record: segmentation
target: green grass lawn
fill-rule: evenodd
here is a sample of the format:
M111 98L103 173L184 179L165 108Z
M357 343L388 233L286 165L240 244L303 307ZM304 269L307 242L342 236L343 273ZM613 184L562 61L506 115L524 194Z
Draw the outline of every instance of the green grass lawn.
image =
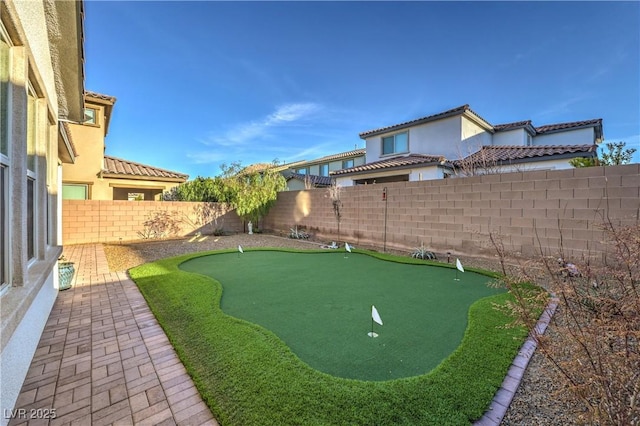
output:
M367 380L386 380L423 374L433 369L459 346L466 328L469 306L478 299L504 291L486 286L490 277L472 272L459 275L460 281L455 281L455 270L422 264L412 265L383 261L368 255L352 253L346 258L342 252L326 251L319 253L291 253L271 251L252 251L240 256L234 253L205 256L190 260L180 265L183 270L207 275L219 281L223 289L221 307L226 314L260 325L273 332L303 361L315 369L340 377ZM366 334L372 329L371 304L376 305L385 326L373 325L380 337L373 339Z
M332 356L344 356L336 351L338 334L353 327L353 340L362 339L376 351L376 358L385 359L394 349L375 349L382 342L389 346L397 333L426 333L413 340L416 344L429 342L423 347L425 358L434 342L436 330L453 322L465 324L465 320L429 317L432 308L422 309L422 301L413 299L444 297L440 293L452 290L456 285L474 292L482 286L465 282L472 274L460 275L461 282L445 280L441 287L428 277L430 268L410 265L425 262L370 253L351 254L347 260L339 253L313 255L290 253L296 261L270 262L265 259L285 259L285 251L256 251L246 251L244 258L228 250L205 258L203 253L167 259L133 268L130 272L218 421L224 425L276 425L467 424L481 417L501 383L509 366L526 335L524 329L503 327L512 320L492 306L503 303L510 297L505 293L459 303L458 310L470 305L466 317L466 328L449 353L433 358L445 359L429 372L429 363L416 368L423 374L398 379L366 381L337 377L311 367L313 362L289 347L288 337L275 326L273 330L257 324L271 316L266 306L262 317L242 319L229 315L233 305L245 300L244 315L250 315L255 302L264 301L266 287L261 296L256 293L259 283L277 293L272 300L295 297L278 288L279 282L266 282L264 268L290 267L294 269L315 257L332 265L316 272L323 275L336 273L362 275L352 267L359 264L377 268L375 274L383 274L388 268L405 268L401 276L410 275L416 270L418 278L407 280L389 279L376 290L371 289L371 300L364 300L351 312L338 298L324 299L325 290L317 287L315 299L310 297L308 310L295 307L300 313L337 307L336 317L352 318L345 327L344 320L333 326L328 314L316 313L326 318L331 350L325 352ZM224 298L220 282L208 276L184 271L178 266L189 260L184 268L192 268L195 262L203 262L207 271L208 264L220 260L213 275L224 282L223 271L236 268L239 263L245 274L244 282L255 287L243 297L233 296L232 282L225 284ZM370 304L377 305L385 325L376 329L381 335L376 339L367 338L366 333L370 328ZM397 291L409 294L411 307L398 307L389 294ZM413 311L413 316L427 319L419 327L403 322L403 312ZM281 305L273 323L301 322L300 316L289 320L281 318L288 309ZM305 270L290 274L299 289L304 288ZM422 288L420 298L410 289L402 287L435 286L431 291ZM263 262L263 271L249 264L253 255ZM352 278L338 293L349 293L356 280ZM436 275L454 274L453 270L443 268ZM446 302L433 302L433 308L452 303L445 297ZM237 282L235 292L242 292L242 282ZM450 309L441 309L442 315L448 315ZM314 318L312 327L320 327ZM412 375L411 370L399 375ZM378 257L397 262L381 261Z

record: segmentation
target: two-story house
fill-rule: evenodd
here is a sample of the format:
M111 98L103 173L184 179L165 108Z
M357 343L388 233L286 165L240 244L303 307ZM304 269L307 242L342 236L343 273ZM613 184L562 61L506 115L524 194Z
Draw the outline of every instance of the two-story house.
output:
M62 199L123 200L162 200L162 194L188 179L188 175L110 156L105 155L105 143L116 98L111 96L92 92L85 92L84 122L78 123L67 123L69 133L77 154L77 160L72 164L63 164Z
M597 119L567 123L561 123L534 127L530 121L493 125L478 115L467 104L444 112L389 126L364 132L359 135L366 143L366 164L331 172L331 176L342 186L361 184L438 179L454 176L511 171L570 168L569 159L579 157L595 157L597 145L603 140L602 119Z
M308 161L297 162L286 170L282 172L287 181L287 190L295 190L328 187L331 183L330 173L340 170L356 167L365 164L366 160L366 150L362 148L330 155Z
M7 424L22 385L58 292L58 259L62 252L60 195L62 184L60 165L74 162L76 155L64 122L78 122L83 120L84 69L83 30L83 3L79 1L25 1L3 0L0 4L0 387L0 425Z

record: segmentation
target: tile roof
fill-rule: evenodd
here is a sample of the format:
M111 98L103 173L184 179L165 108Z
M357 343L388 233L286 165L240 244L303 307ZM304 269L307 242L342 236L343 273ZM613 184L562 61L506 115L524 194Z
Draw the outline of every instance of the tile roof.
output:
M453 161L453 165L470 164L503 163L507 162L539 157L565 155L568 154L588 154L596 152L597 145L575 145L553 146L484 146L478 151L460 160Z
M601 140L603 139L602 124L602 119L595 119L580 121L545 125L537 127L533 127L530 120L516 122L496 125L492 125L470 109L469 105L466 104L456 108L436 114L385 127L363 132L359 134L360 138L364 139L368 137L425 123L462 114L466 114L471 116L488 127L492 131L498 132L512 130L519 128L528 128L531 133L536 134L543 134L585 127L595 127L596 138Z
M188 179L188 175L176 172L158 168L118 158L104 155L104 168L103 173L108 174L126 176L139 178L140 177L144 177L156 180L162 180L167 179L185 181Z
M112 96L107 95L85 90L84 95L85 93L85 97L90 97L110 102L112 104L116 102L116 98Z
M496 132L512 130L520 128L529 127L533 130L535 131L535 128L533 128L531 120L525 120L527 121L522 121L510 123L495 125L493 127Z
M307 175L296 173L291 173L287 178L287 180L293 179L297 179L303 181L305 181L308 177L312 185L319 186L331 186L331 177L326 176L312 175Z
M323 162L332 161L350 157L353 157L366 154L366 148L360 148L362 149L357 149L345 152L330 155L316 159L305 162L307 164Z
M602 126L602 119L591 119L582 121L570 122L553 124L536 127L534 128L538 134L542 134L576 128L596 126Z
M423 117L405 122L390 126L385 127L363 132L359 134L360 138L364 139L367 137L395 130L406 128L415 125L450 117L467 113L475 117L489 127L492 127L489 123L469 108L468 103L459 107L455 108L439 113Z
M404 156L399 156L381 160L350 168L330 172L331 176L371 171L382 170L392 168L406 168L418 165L423 165L439 164L446 160L441 156L415 154L411 154Z

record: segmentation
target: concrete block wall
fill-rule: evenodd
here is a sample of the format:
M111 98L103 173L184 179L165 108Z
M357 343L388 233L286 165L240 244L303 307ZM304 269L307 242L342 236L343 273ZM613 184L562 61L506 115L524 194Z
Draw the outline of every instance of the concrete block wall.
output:
M611 220L616 225L637 225L640 208L640 164L621 166L597 167L554 171L535 171L416 182L403 182L349 187L343 188L341 198L343 206L339 237L328 190L318 189L280 193L277 201L264 222L264 228L286 232L295 225L304 227L327 241L339 239L358 245L409 251L423 243L433 251L488 255L496 254L488 235L497 235L510 252L524 256L542 252L549 255L556 255L561 245L565 255L575 258L600 258L607 247L606 235L602 230L603 219ZM382 191L387 188L387 202L382 200Z
M151 218L157 212L166 212L171 215L172 220L179 222L177 236L184 236L201 232L205 234L212 233L215 226L211 221L216 217L218 225L223 227L226 232L238 232L242 230L243 224L232 208L226 204L208 203L146 201L142 202L128 201L94 200L63 200L62 207L63 244L76 244L100 242L112 242L138 240L142 238L140 234L145 232L145 222ZM205 209L209 214L208 219L203 221L201 212Z

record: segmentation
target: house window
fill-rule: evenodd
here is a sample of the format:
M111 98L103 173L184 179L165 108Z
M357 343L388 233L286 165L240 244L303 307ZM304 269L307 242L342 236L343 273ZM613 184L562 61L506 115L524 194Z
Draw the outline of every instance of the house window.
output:
M88 200L88 185L84 184L63 184L62 193L62 200Z
M408 132L403 132L391 136L383 137L382 140L382 155L386 155L398 153L405 153L409 151L408 144Z
M90 124L97 125L97 110L94 108L84 108L84 119L83 123L86 124Z
M354 160L352 159L348 159L350 160L343 160L342 164L342 168L344 169L354 167Z
M526 146L532 146L532 136L528 133L526 133Z
M27 189L27 258L31 259L35 257L36 249L36 222L35 217L37 206L36 198L37 178L37 158L36 154L37 136L37 100L35 94L35 90L29 85L28 93L27 114Z
M128 193L127 197L128 201L144 201L144 193Z
M0 24L0 290L4 289L9 281L9 222L7 205L9 205L9 148L9 140L8 136L9 118L8 88L9 82L9 44L7 44L8 38L1 23Z
M329 176L329 164L327 163L323 164L322 164L319 166L320 176Z
M0 288L4 287L9 282L8 275L8 239L6 234L8 229L6 206L7 202L6 201L8 191L7 178L6 174L7 169L4 165L0 164Z
M35 257L35 186L35 180L27 177L27 258L31 259Z
M305 175L308 173L308 169L306 168L298 168L300 169L296 169L296 173L300 174Z

